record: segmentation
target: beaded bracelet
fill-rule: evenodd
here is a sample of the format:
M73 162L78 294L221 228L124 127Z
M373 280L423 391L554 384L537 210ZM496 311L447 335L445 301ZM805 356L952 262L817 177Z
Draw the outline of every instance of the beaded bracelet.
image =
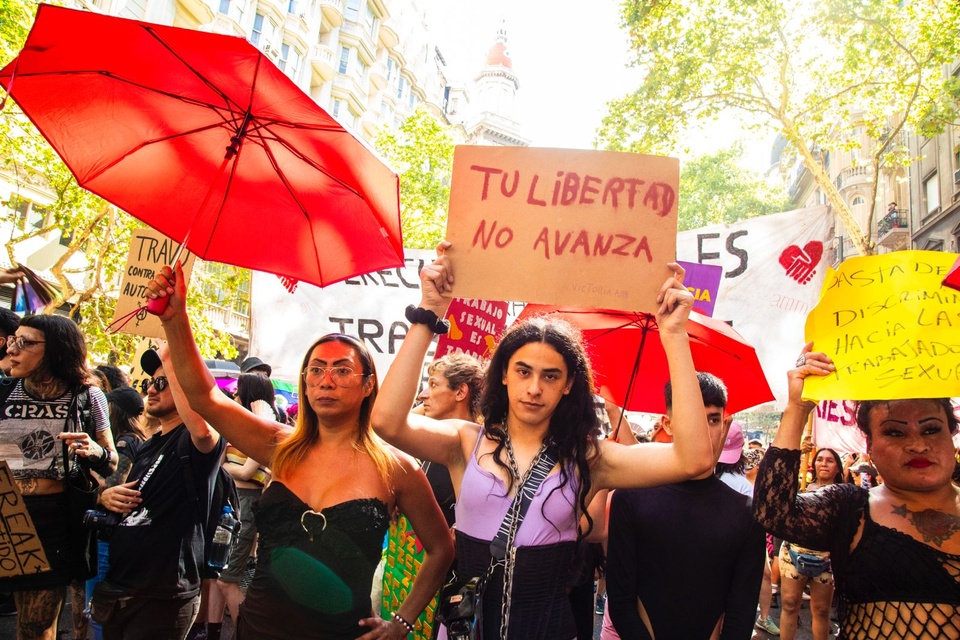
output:
M402 625L407 631L407 633L414 633L414 625L409 622L401 616L396 612L391 612L392 619L396 621Z
M435 312L410 304L405 311L405 316L407 320L413 324L425 324L434 334L444 334L448 332L450 327L449 321L439 318Z

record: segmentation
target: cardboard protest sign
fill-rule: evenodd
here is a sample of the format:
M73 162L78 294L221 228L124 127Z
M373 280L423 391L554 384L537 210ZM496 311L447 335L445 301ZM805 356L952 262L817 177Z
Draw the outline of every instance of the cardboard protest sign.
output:
M718 296L723 266L677 261L685 270L684 284L694 297L694 309L703 314L712 317Z
M657 291L669 273L666 264L675 260L679 177L679 160L671 158L612 152L506 147L458 146L455 151L446 237L453 243L449 253L455 269L454 295L461 297L571 305L654 312Z
M497 339L506 326L508 311L508 303L502 302L458 298L453 300L445 317L450 323L450 332L439 336L435 357L439 358L454 352L461 352L469 354L481 360L488 359L492 354Z
M0 578L23 575L28 575L48 571L50 566L31 518L10 469L5 460L0 460Z
M954 397L960 394L960 292L941 287L941 283L956 259L956 254L930 251L899 251L886 254L851 258L827 273L819 301L806 320L806 340L814 342L814 348L832 357L837 371L824 377L810 376L805 379L804 398L815 400L850 400Z
M114 319L123 318L146 304L146 286L155 276L157 272L172 261L180 244L153 229L148 227L134 230L132 235L129 254L120 289ZM121 327L117 331L136 335L164 339L165 335L159 319L142 308L139 312ZM195 255L185 249L180 258L185 276L188 281L195 261Z

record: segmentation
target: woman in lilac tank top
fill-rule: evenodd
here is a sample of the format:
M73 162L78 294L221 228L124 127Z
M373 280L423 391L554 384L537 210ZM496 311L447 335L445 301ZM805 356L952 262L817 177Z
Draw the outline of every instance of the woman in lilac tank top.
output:
M489 575L482 594L482 639L569 640L577 635L564 587L570 573L577 540L594 528L592 514L602 515L606 489L651 486L687 480L712 468L712 453L685 325L694 299L682 284L684 269L671 263L672 274L659 290L657 318L676 398L674 443L628 447L597 440L598 422L594 408L592 375L579 332L565 321L542 317L515 324L504 333L489 363L481 405L484 426L468 421L439 421L408 412L416 396L422 362L438 325L433 316L444 318L453 289L453 273L445 242L438 247L438 259L421 271L422 304L407 315L412 325L383 384L371 418L375 429L385 440L416 457L448 466L457 495L457 569L460 575ZM489 547L511 504L516 488L549 446L559 460L538 489L504 559L494 563Z

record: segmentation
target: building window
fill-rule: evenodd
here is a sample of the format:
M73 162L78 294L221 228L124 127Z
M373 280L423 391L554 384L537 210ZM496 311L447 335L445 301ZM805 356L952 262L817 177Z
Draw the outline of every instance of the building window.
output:
M940 209L940 199L938 173L934 172L923 182L926 207L925 211L927 215L934 213Z
M338 73L342 74L346 74L348 70L351 51L349 47L341 46L340 59L338 70Z
M251 42L255 45L259 45L263 31L264 23L266 19L264 15L256 12L253 27L251 33Z
M219 5L219 13L224 14L229 14L230 4L230 0L220 0Z
M298 14L298 0L288 0L288 13L294 15Z
M343 100L335 99L334 98L332 108L332 114L334 118L339 118L340 114L345 111L346 106Z
M372 39L376 39L377 25L377 18L368 3L365 8L364 23L368 33Z
M386 66L387 70L387 81L392 83L396 75L397 71L397 64L392 58L388 58Z
M345 19L350 21L357 22L359 21L360 7L362 0L347 0L344 15Z
M407 90L407 83L406 79L402 76L400 76L398 82L397 89L397 93L396 95L397 99L403 99L404 94Z
M852 201L851 204L852 206L861 205L865 203L865 199L863 197L859 196L855 196Z
M301 61L301 54L296 48L284 42L281 47L281 53L278 67L283 71L296 83L298 80Z

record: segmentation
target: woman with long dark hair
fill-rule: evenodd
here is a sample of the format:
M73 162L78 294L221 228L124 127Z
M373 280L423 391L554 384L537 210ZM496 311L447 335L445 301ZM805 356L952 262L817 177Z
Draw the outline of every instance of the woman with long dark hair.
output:
M10 360L10 378L3 381L4 400L0 409L0 455L9 465L34 524L50 566L50 570L0 580L0 591L13 591L18 614L17 640L40 638L53 640L56 636L57 619L65 601L67 585L74 579L86 579L90 575L76 575L71 565L86 550L79 548L77 533L83 525L72 520L65 493L66 465L77 456L102 477L110 475L116 467L117 459L107 415L107 403L103 392L95 386L86 362L86 345L79 328L68 318L52 315L37 315L23 318L14 336L8 337L7 350ZM76 415L78 401L84 394L88 397L91 434L84 431L66 433L68 418ZM57 438L66 441L68 460L64 460L62 444Z
M423 359L437 329L437 318L444 318L453 288L453 273L442 242L435 262L421 270L421 308L407 314L412 324L384 382L373 415L374 427L383 438L418 458L448 466L457 494L457 571L464 576L489 575L482 597L482 637L486 640L571 640L577 633L565 587L581 528L581 516L586 516L586 530L593 528L589 507L601 489L652 486L690 479L712 469L713 457L701 395L684 327L694 300L682 283L683 269L670 264L673 273L659 290L657 319L674 389L674 444L629 447L598 440L599 422L595 409L593 379L579 332L565 321L542 317L515 324L503 334L488 366L481 406L483 425L465 421L439 421L409 412L417 390ZM556 460L534 496L523 521L506 546L503 560L494 559L490 547L510 506L517 486L533 468L547 465ZM593 512L601 515L607 497L601 494Z
M237 638L262 640L294 638L351 639L406 638L415 620L436 591L454 554L447 526L424 475L413 459L383 444L370 427L370 412L379 386L371 354L359 339L331 333L315 341L304 354L299 384L300 407L296 429L258 417L225 397L217 388L196 347L184 305L187 290L179 264L174 277L166 267L148 287L148 297L170 297L168 308L161 314L174 368L191 407L243 453L270 465L274 479L261 498L256 520L261 539L256 573L241 608ZM408 517L426 554L409 594L387 621L371 615L371 588L390 514L396 507Z
M781 610L780 625L780 636L785 640L793 640L797 632L798 618L804 591L809 585L812 634L815 640L826 640L830 634L830 615L834 590L834 577L830 564L830 554L826 551L810 549L784 540L779 555ZM832 448L820 448L814 458L814 481L807 485L806 491L813 491L843 481L843 468L841 458ZM815 575L801 572L797 565L799 561L797 554L820 559L824 569Z

